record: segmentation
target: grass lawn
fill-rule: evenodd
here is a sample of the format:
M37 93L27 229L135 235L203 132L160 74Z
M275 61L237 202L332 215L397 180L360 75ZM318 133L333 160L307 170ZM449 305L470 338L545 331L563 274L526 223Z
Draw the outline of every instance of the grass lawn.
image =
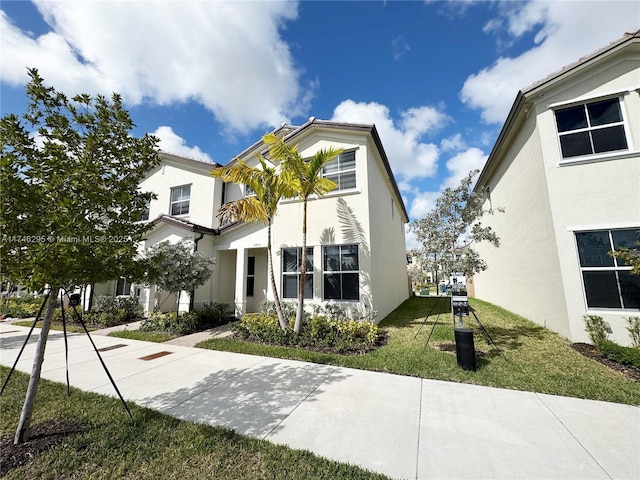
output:
M83 424L83 432L66 437L62 443L18 469L11 470L4 478L11 479L109 478L156 479L214 478L218 480L237 479L338 479L385 479L385 476L368 472L359 468L324 459L306 451L300 451L239 435L228 429L216 428L178 420L147 409L128 404L137 423L133 424L117 399L72 389L71 398L67 396L65 385L41 380L35 405L32 428L52 419L71 418ZM14 435L27 386L28 375L16 371L0 399L0 434L2 438ZM0 366L0 381L4 381L10 369Z
M86 333L81 325L75 323L67 322L66 328L67 332L72 333ZM29 321L18 321L12 322L12 324L30 328L33 324L33 320ZM52 322L50 329L55 330L63 331L63 327L62 322ZM93 327L87 324L87 330L91 332L97 329L97 327ZM36 324L36 328L42 328L42 321L38 321Z
M477 358L476 372L462 370L457 364L455 353L442 352L436 344L454 342L449 298L443 298L425 323L425 317L437 301L437 297L411 297L379 324L389 334L388 343L377 350L361 355L324 354L300 349L256 344L231 338L213 339L200 343L198 347L306 361L427 378L599 400L636 405L640 403L640 383L633 381L595 361L587 358L572 349L566 339L534 323L500 308L476 299L470 299L470 304L502 354L488 344L474 317L465 318L465 326L474 329L475 348L487 353ZM439 313L439 320L429 344L424 346Z
M176 336L168 333L162 332L150 332L146 331L134 330L124 330L120 331L115 331L108 334L108 336L129 339L137 340L160 343L176 338Z

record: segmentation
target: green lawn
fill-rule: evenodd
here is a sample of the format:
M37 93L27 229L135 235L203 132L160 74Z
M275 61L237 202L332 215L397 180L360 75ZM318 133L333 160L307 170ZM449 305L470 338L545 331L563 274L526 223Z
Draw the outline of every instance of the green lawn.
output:
M123 330L121 331L115 331L108 334L108 336L129 339L145 341L151 342L162 343L170 340L177 337L169 333L162 332L158 332L134 330Z
M67 322L66 328L67 332L72 333L85 333L85 331L81 325L71 322ZM25 327L30 327L34 324L32 320L30 321L18 321L12 322L12 324ZM62 322L52 322L50 329L55 330L63 331L63 327ZM96 330L96 327L92 327L87 324L87 330L90 332ZM42 328L42 321L38 321L36 324L36 328Z
M239 435L228 429L216 428L178 420L147 409L128 404L137 423L133 424L117 399L72 389L71 397L67 396L66 385L41 380L36 400L32 427L48 420L71 417L84 425L84 432L66 438L63 443L20 468L11 471L3 478L24 480L73 478L78 479L190 479L213 478L220 480L268 479L297 480L320 479L385 479L385 476L371 473L356 467L327 460L306 451L300 451ZM14 435L27 386L28 375L15 371L6 390L0 398L0 434L2 438ZM4 382L10 369L0 366L0 381Z
M640 404L640 384L629 379L595 361L586 358L571 348L566 339L532 322L493 305L474 299L469 300L472 307L502 354L489 345L473 316L465 319L465 326L473 328L476 349L484 351L486 355L477 359L477 371L464 371L457 364L455 354L444 352L435 347L438 342L453 343L454 339L449 299L443 298L425 324L425 317L437 301L437 297L411 297L379 324L388 332L388 344L376 350L362 355L349 356L311 352L300 349L263 345L229 338L208 340L199 344L198 347L298 360L451 381L631 404ZM439 320L429 344L424 346L439 313Z

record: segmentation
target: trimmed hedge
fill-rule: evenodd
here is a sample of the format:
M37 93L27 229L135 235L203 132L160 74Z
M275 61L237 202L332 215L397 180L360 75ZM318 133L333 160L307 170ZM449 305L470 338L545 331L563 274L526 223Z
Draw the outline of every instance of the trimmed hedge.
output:
M231 330L238 336L248 340L284 346L290 346L323 350L329 350L341 353L366 351L375 348L380 337L380 331L376 324L366 321L330 319L324 316L314 316L302 325L300 334L296 335L291 329L285 330L281 329L276 315L268 313L250 313L243 316L241 321L230 325Z
M603 340L597 345L601 353L608 358L616 362L640 371L640 349L631 347L625 347L608 340Z

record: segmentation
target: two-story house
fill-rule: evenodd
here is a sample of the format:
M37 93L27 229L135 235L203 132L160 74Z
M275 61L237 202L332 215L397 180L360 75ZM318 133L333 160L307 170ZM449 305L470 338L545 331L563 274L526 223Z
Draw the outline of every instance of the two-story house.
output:
M306 304L333 302L352 308L377 310L379 321L410 296L406 265L404 226L408 221L408 215L375 126L322 121L312 118L302 126L281 125L274 133L299 149L303 158L311 158L319 149L331 146L343 150L342 154L325 167L323 175L333 179L338 186L333 192L319 198L310 198L308 202ZM176 242L185 237L191 239L197 251L211 257L215 264L213 277L192 295L189 291L181 294L181 311L209 302L233 304L237 315L258 311L263 300L274 298L267 277L267 228L262 223L240 223L221 225L216 215L221 205L251 194L244 185L225 183L208 175L216 164L161 153L161 164L150 172L140 186L141 190L156 192L157 198L150 202L148 220L154 224L141 247L149 247L163 241ZM284 301L297 299L302 238L302 203L296 199L282 200L272 226L274 268L280 296ZM146 312L152 311L155 294L154 287L130 286L124 278L117 282L96 286L96 295L137 295ZM255 154L266 155L267 146L259 140L236 156L250 166L258 165ZM175 300L163 293L160 300L163 310L175 309Z
M500 248L478 246L478 250L490 268L474 277L476 296L504 307L558 332L574 342L588 341L583 318L585 314L599 315L609 322L613 330L612 339L622 344L629 344L625 318L640 315L640 276L630 274L630 266L607 253L620 246L632 247L640 238L640 77L640 35L640 31L626 34L618 40L535 83L519 92L475 188L488 188L492 205L505 207L505 213L490 217L486 221L502 239Z

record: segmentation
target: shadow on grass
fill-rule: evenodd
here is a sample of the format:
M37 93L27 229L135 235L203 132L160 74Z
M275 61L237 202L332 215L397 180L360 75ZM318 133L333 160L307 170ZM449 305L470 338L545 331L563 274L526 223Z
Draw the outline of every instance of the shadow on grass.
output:
M381 328L390 327L402 328L406 327L419 326L426 322L424 318L450 313L451 309L450 297L411 297L405 301L402 305L383 320L379 325ZM442 317L439 321L441 323Z

